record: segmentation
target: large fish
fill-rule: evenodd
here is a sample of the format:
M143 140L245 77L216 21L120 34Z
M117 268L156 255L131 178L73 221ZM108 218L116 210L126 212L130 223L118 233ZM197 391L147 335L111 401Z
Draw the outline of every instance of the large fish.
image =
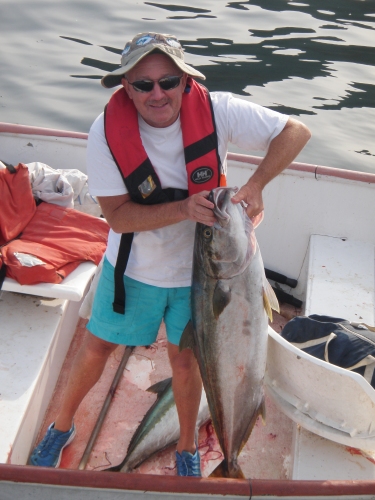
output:
M145 415L134 434L129 444L125 458L119 465L104 470L111 471L129 472L140 465L151 456L177 442L180 434L180 430L178 416L172 389L172 379L169 378L151 386L148 391L158 394L158 398ZM197 425L198 428L210 419L209 410L205 393L203 390L198 414Z
M264 417L264 402L263 381L266 364L268 325L268 316L272 317L272 309L278 310L278 303L274 293L265 276L264 266L253 228L262 219L250 220L242 204L233 204L231 199L238 189L228 188L214 188L208 197L214 204L214 211L217 221L213 227L197 223L195 236L192 287L192 324L185 329L179 348L191 347L197 356L214 428L225 458L212 475L235 478L244 477L237 460L239 454L248 439L259 414Z

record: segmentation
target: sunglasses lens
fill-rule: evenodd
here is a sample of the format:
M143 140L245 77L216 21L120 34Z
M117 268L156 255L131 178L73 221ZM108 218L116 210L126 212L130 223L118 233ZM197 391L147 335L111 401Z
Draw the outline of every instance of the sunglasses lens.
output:
M154 86L154 84L152 81L148 81L144 80L145 81L136 81L131 84L137 91L144 92L151 92Z
M179 84L182 76L170 76L172 77L167 77L159 80L158 83L162 90L167 91L176 88ZM130 83L136 91L147 93L152 91L154 87L154 82L146 80L141 80Z
M177 76L171 76L173 77L169 77L159 80L159 82L158 82L161 88L162 89L167 91L175 88L179 85L181 77Z

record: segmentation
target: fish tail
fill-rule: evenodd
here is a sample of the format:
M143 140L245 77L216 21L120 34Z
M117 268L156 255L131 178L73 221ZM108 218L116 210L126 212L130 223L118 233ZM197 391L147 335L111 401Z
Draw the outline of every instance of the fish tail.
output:
M245 479L245 475L244 475L240 466L238 465L237 467L230 472L230 476L228 477L235 479Z
M230 464L228 462L225 458L212 472L209 477L219 477L239 479L245 479L245 477L240 466L238 465L237 461Z
M258 416L261 416L263 424L265 424L266 412L265 401L264 394L262 400L254 414L251 420L247 430L244 436L240 447L239 452L240 453L247 442L249 438L253 428L254 427L257 420Z

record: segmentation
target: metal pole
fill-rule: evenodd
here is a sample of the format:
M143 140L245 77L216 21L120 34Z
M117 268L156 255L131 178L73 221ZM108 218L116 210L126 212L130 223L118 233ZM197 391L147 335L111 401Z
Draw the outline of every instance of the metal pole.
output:
M118 384L126 365L129 358L134 348L133 346L128 346L125 350L121 361L119 365L111 385L100 413L97 420L94 428L80 462L78 468L80 470L84 470L86 466L93 447L95 443L105 418L111 402L115 393Z

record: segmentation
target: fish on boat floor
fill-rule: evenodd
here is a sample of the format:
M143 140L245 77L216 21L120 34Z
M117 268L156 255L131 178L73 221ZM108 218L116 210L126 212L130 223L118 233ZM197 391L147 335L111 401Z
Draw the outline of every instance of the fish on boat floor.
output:
M118 464L123 460L130 440L143 417L156 398L155 394L147 392L148 387L172 374L167 359L167 343L164 325L162 325L156 342L148 348L137 347L130 358L120 381L101 430L90 456L86 469L99 471ZM292 435L291 421L277 410L273 402L266 397L266 426L259 417L249 440L240 454L239 461L246 477L261 479L287 479L291 457ZM75 439L63 452L60 468L69 469L77 469L82 456L124 351L124 346L119 346L110 356L101 379L86 397L80 406L75 417L77 432ZM49 424L53 421L56 415L74 356L82 343L85 332L86 320L80 320L59 378L55 391L36 441L43 437ZM222 460L222 452L210 422L200 429L198 443L201 456L202 476L207 477ZM175 446L154 455L131 473L166 475L175 475ZM287 320L276 312L272 326L279 333Z

